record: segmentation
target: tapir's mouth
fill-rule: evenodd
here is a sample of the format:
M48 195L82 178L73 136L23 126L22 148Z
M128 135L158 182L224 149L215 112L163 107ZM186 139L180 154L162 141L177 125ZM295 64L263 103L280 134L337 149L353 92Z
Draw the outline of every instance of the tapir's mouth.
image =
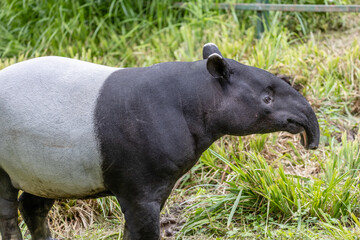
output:
M317 149L318 145L318 140L317 140L310 134L309 134L307 129L306 129L300 133L301 140L300 141L303 146L307 149L313 150Z
M300 133L300 141L304 148L309 150L313 150L317 149L318 145L318 136L314 136L314 135L309 128L310 127L303 127L303 129Z
M307 149L308 149L308 141L306 132L305 130L301 132L300 135L301 139L300 141L303 146Z
M314 150L315 149L318 147L318 136L316 136L316 134L312 133L315 131L311 129L311 126L305 126L294 121L288 120L290 124L292 127L291 133L295 134L299 133L301 138L300 142L305 148L306 149Z

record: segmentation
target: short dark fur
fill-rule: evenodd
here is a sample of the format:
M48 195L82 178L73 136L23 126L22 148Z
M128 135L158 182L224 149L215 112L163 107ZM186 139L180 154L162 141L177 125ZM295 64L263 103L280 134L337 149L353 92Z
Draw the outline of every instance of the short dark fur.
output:
M223 58L215 44L208 44L203 49L204 60L193 62L182 62L164 63L145 68L132 68L116 71L105 81L98 98L94 116L95 128L103 160L102 167L104 183L108 191L95 193L94 197L108 194L116 196L125 215L126 224L124 234L124 239L138 240L136 239L158 240L160 235L159 222L159 214L176 181L195 164L202 153L217 139L225 134L242 135L280 131L298 133L305 130L307 134L306 148L315 149L319 142L319 127L315 114L304 97L285 82L264 70L243 65L233 60ZM17 223L17 209L19 208L34 240L51 238L47 224L46 216L54 201L24 192L17 202L18 189L14 188L7 173L0 168L0 229L3 239L22 239Z

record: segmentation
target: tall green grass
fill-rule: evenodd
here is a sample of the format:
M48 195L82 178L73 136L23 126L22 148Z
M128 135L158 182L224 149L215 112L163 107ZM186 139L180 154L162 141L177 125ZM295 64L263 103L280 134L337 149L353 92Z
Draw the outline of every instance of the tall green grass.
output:
M199 47L206 41L214 41L223 42L221 36L231 39L235 39L245 36L245 30L255 25L256 16L250 11L219 11L211 8L212 4L223 2L235 2L230 0L222 1L214 0L198 1L187 1L186 7L182 9L174 8L175 0L136 1L92 0L71 1L67 0L27 0L21 1L5 0L0 2L0 57L16 57L21 53L28 57L34 57L37 53L41 55L58 55L72 57L79 56L85 52L90 54L94 57L101 58L103 62L124 66L142 65L142 59L148 59L147 64L153 62L155 58L165 60L193 60ZM301 25L308 32L319 27L315 23L313 27L305 25L309 21L314 23L318 22L307 15L297 14L297 19L287 18L292 13L281 13L282 26L286 27L293 31L295 26ZM337 17L321 14L315 19L320 19L327 24L346 23ZM347 0L325 1L302 0L298 3L342 4L350 2ZM221 32L214 34L215 26L220 26ZM253 2L250 0L246 0L242 2ZM274 0L270 2L278 3Z

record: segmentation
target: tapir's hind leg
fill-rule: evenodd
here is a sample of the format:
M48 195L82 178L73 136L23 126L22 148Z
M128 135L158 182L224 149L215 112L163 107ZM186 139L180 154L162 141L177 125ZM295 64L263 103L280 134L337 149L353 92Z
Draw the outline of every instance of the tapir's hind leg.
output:
M54 200L35 196L25 192L19 197L19 208L25 222L32 236L32 240L47 240L51 239L51 234L47 222L47 215L54 203Z
M3 240L21 240L22 238L20 230L17 223L18 217L17 206L18 208L17 200L18 190L13 187L10 179L8 175L5 171L0 168L0 229L1 235Z

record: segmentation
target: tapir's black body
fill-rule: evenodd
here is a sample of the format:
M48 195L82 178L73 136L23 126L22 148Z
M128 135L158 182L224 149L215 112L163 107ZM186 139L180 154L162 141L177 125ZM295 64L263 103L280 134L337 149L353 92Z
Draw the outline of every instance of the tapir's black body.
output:
M200 155L217 139L225 134L242 135L280 131L288 131L292 133L306 132L305 148L317 148L319 137L319 129L315 115L307 101L289 85L266 71L241 64L233 60L223 58L215 45L209 44L204 46L204 60L193 62L183 62L163 63L144 68L131 68L114 71L104 82L99 92L94 111L94 130L102 159L101 167L104 189L98 192L89 192L89 196L100 194L116 195L126 218L125 239L159 239L159 214L176 181L195 164ZM44 220L52 204L53 200L24 193L25 200L20 200L20 207L34 239L50 239L50 234ZM13 212L0 210L0 229L3 236L10 236L14 239L20 239L14 220ZM9 177L0 166L0 206L12 206L11 209L16 209L16 204L11 205L6 194L14 196L17 192L8 181ZM33 203L31 207L25 205L29 202Z
M104 158L103 166L104 176L108 185L118 181L125 183L122 189L130 188L133 193L138 185L132 186L128 183L132 168L139 173L138 181L150 182L155 186L157 182L173 182L193 166L203 151L217 138L224 134L208 129L207 122L212 110L216 108L221 94L217 88L221 88L219 84L209 88L209 84L212 80L207 74L204 60L193 63L163 63L145 68L132 68L114 72L106 81L101 92L96 109L96 120L97 134L100 141L101 151ZM182 81L176 81L181 75ZM130 78L132 81L123 81ZM185 92L184 89L192 89Z

